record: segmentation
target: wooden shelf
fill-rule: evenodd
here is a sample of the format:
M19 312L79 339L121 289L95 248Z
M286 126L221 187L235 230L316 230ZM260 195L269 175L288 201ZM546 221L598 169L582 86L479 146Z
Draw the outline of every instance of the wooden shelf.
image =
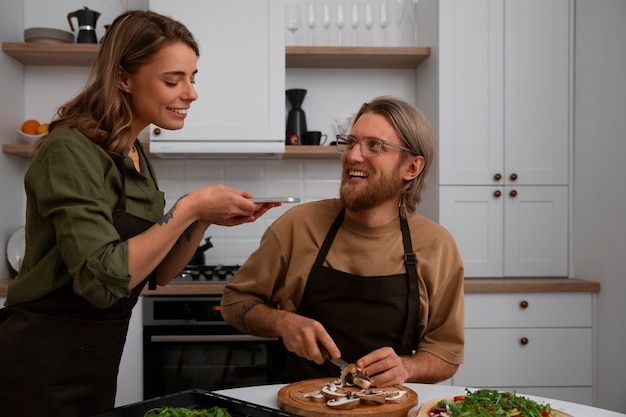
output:
M290 46L286 49L286 67L291 68L416 68L430 55L430 48L426 47L318 47ZM2 49L5 53L25 65L72 66L91 66L95 60L100 44L64 44L20 43L2 42Z
M24 65L72 66L91 66L95 60L99 48L99 44L67 44L61 43L55 44L33 43L14 43L2 42L2 49L3 51Z
M341 155L336 150L334 146L286 146L283 156L284 159L339 159ZM11 155L27 159L32 159L35 155L36 152L32 149L31 145L25 144L2 144L2 152L5 154ZM164 158L149 153L149 143L143 143L144 148L151 158L156 159L162 159Z
M291 46L286 48L286 68L381 68L388 69L397 68L416 69L430 54L430 48L426 47L315 47Z

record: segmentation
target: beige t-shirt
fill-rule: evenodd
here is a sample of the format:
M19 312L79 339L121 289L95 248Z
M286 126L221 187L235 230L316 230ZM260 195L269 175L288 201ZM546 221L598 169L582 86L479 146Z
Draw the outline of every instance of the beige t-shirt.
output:
M272 306L292 312L296 311L302 297L310 270L332 223L342 208L342 202L336 198L297 205L289 210L269 227L264 234L259 247L240 268L224 290L222 305L228 305L247 300L260 300ZM463 360L464 332L464 273L462 260L452 236L443 227L419 214L410 213L408 219L413 249L417 257L420 298L420 308L417 331L419 344L415 350L429 352L452 364L460 364ZM326 259L326 266L352 274L363 276L391 275L405 273L404 252L399 219L379 228L369 228L345 218L332 244Z

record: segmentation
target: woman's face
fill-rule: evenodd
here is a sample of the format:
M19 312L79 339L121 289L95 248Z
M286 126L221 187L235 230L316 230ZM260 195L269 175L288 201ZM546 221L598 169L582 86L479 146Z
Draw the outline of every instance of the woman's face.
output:
M135 136L144 128L151 123L163 128L172 130L181 129L191 104L198 96L193 85L197 69L197 58L193 49L183 43L175 43L164 47L154 55L150 62L140 67L137 72L127 75L126 83L134 114L133 127Z

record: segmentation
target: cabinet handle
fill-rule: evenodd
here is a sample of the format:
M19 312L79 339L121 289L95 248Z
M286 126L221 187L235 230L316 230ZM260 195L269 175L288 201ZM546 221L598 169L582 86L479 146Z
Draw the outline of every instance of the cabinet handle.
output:
M529 304L528 301L524 300L520 302L520 306L522 309L526 309L527 308Z
M502 193L501 192L500 190L496 190L494 193L494 195L496 198L500 197Z
M510 176L510 180L513 181L517 180L518 178L518 177L516 173L512 173Z
M156 135L160 135L161 133L161 129L159 128L154 128L153 130L153 134Z
M516 197L517 195L517 191L515 190L511 190L510 192L510 196L512 197Z
M522 337L520 340L520 344L525 346L526 345L530 342L529 341L527 337Z
M500 181L502 179L502 175L500 173L496 173L494 176L494 178L496 181Z

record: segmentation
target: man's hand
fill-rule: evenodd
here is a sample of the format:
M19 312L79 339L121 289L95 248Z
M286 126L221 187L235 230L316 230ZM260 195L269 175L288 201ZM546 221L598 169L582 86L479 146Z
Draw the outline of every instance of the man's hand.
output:
M333 358L339 359L341 354L336 345L321 323L315 320L293 313L287 313L281 319L281 323L277 326L284 344L288 350L303 358L312 360L318 364L322 364L326 359L323 352L319 349L321 344Z
M372 385L379 387L391 386L405 383L407 377L407 373L402 358L396 354L394 350L390 347L382 347L360 358L356 363L357 367L361 368L370 378Z

